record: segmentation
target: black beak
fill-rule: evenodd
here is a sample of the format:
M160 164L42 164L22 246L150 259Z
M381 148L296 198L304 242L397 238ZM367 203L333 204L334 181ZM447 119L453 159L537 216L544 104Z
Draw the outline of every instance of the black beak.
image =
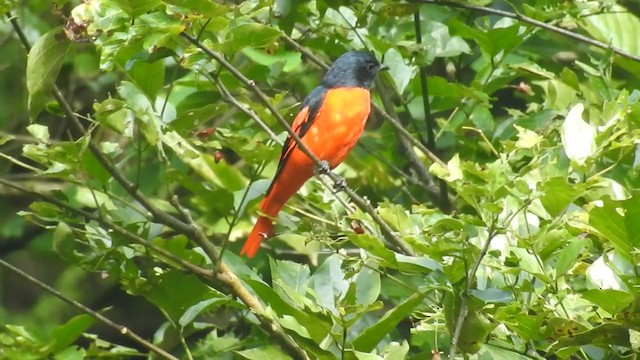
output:
M389 67L386 65L383 64L379 66L378 71L385 71L389 70Z

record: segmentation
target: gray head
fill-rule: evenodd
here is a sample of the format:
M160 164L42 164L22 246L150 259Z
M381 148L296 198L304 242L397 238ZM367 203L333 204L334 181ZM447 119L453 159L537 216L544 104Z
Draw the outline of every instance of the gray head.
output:
M346 87L356 87L369 88L379 71L388 69L388 67L381 65L371 53L364 51L349 51L338 58L333 64L323 78L322 85L329 88Z

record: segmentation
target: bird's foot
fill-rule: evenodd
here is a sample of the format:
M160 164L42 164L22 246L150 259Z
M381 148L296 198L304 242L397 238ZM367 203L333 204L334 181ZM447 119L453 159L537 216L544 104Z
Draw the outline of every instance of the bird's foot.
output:
M345 190L347 186L345 179L343 177L339 177L339 179L335 180L333 187L333 188L336 194L337 193Z
M329 162L324 160L321 160L318 165L316 169L316 171L318 174L325 175L329 173L331 169Z

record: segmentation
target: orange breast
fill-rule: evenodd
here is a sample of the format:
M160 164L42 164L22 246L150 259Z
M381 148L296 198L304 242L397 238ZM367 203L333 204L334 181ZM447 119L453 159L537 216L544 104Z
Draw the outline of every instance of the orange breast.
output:
M342 162L359 139L363 131L370 112L370 94L367 89L359 88L338 88L328 90L323 103L313 124L304 137L303 141L315 155L322 160L328 161L333 168Z

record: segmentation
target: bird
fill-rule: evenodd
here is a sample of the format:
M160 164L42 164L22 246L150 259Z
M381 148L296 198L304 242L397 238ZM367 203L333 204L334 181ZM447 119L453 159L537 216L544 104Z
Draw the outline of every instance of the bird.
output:
M345 53L335 60L324 76L321 82L303 101L292 125L292 130L297 134L301 141L321 162L321 171L335 168L344 160L360 138L370 113L370 88L377 74L388 67L379 63L370 52L353 50ZM250 258L254 257L263 241L276 233L273 221L289 198L293 196L309 178L313 176L317 168L312 160L301 150L292 138L288 136L283 147L276 172L271 184L259 205L260 214L240 253Z

